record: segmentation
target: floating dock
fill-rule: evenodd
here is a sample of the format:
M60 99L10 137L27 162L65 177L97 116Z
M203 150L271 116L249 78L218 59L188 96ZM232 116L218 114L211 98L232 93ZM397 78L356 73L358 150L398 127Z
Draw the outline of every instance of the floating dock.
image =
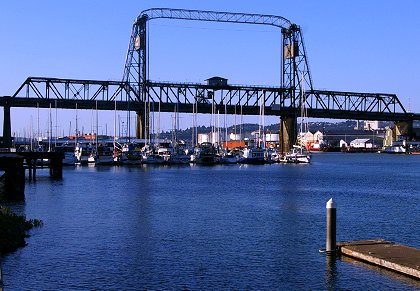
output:
M396 271L400 273L420 279L420 250L415 248L402 245L392 242L380 239L374 240L364 240L358 241L337 243L337 246L342 254L353 258L379 266Z

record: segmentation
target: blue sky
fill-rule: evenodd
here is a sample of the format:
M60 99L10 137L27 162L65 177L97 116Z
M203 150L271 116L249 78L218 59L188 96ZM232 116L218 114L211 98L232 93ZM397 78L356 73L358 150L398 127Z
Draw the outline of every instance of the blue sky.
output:
M28 1L1 1L0 6L0 35L2 42L0 49L0 95L12 95L28 76L58 77L63 78L117 80L122 78L124 63L133 21L141 11L149 8L160 7L268 14L283 16L302 27L315 89L346 91L395 93L409 111L420 112L420 102L417 97L417 85L420 44L420 19L417 15L420 7L419 1L293 1L117 1L84 1L80 0L64 1ZM279 85L280 55L280 34L277 29L266 26L260 26L167 20L152 20L150 24L150 78L154 80L202 82L207 78L216 75L228 78L230 83L243 84ZM36 124L37 109L13 109L12 130L19 135L29 131L30 123ZM59 131L68 134L71 120L75 124L74 111L60 111L57 123ZM113 124L113 113L100 112L101 133L107 128L110 135ZM79 117L86 133L92 126L92 111L79 112ZM41 109L40 126L46 129L48 112ZM190 117L184 116L181 120L181 127L190 127ZM170 117L160 122L166 130L171 127ZM266 124L277 122L277 118L268 118ZM201 117L202 122L205 126L209 117ZM248 118L244 121L257 122L258 118ZM125 119L126 113L119 112L121 119Z

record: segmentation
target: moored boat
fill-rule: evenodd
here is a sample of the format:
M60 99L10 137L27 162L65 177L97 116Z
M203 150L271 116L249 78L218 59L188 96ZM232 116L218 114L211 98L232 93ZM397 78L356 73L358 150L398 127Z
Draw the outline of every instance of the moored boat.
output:
M216 163L216 151L213 145L209 142L203 142L199 147L195 157L195 162L198 164L212 165Z
M110 165L114 163L114 157L113 152L111 148L107 146L98 146L91 152L88 158L88 163L94 164L97 165Z
M173 154L171 156L169 162L169 164L176 164L174 165L183 164L189 164L191 159L191 157L188 153L185 142L181 140L176 143Z
M384 148L381 152L381 153L396 154L403 154L407 153L407 152L406 148L402 145L392 145L394 146L389 146Z
M239 159L239 163L250 164L265 164L267 161L267 153L266 149L260 148L245 148L244 151L243 156Z
M144 146L142 150L142 163L147 164L162 164L165 162L163 156L157 154L157 152L154 146L148 144Z
M174 155L174 149L171 142L165 140L164 142L160 142L157 147L157 155L161 157L163 160L163 162L169 164L170 161L172 156Z
M220 158L219 163L222 164L234 164L238 163L239 159L239 157L235 154L231 152L227 153L224 153Z
M282 156L279 161L285 163L310 163L311 157L304 147L296 145L294 145L290 152L287 153Z

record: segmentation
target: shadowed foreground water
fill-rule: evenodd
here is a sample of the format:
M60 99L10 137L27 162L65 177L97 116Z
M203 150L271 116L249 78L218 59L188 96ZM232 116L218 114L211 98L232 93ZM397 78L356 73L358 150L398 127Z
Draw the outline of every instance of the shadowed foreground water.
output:
M26 184L26 202L13 207L30 218L38 218L44 220L44 228L32 230L28 246L2 258L2 265L6 290L106 290L179 289L251 289L358 290L420 289L420 282L404 276L345 258L329 258L317 252L325 243L325 204L332 196L337 204L337 241L377 238L381 238L420 248L420 192L419 173L420 156L373 154L314 153L312 165L283 165L279 164L258 166L237 165L206 167L195 166L173 167L73 167L65 169L63 181L50 181L47 170L39 172L38 182Z

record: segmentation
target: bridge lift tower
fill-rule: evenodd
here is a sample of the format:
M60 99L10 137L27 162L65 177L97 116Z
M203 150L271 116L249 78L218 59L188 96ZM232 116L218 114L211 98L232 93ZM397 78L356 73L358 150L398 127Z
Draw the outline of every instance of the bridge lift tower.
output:
M300 27L285 18L279 16L222 12L175 9L160 8L158 9L149 9L144 11L138 16L133 25L125 66L123 81L128 83L136 90L140 103L144 105L142 111L137 113L138 118L136 135L141 138L146 138L149 128L149 122L148 117L150 112L147 105L150 101L148 71L147 56L148 52L147 37L147 22L154 19L172 19L248 24L273 26L279 28L282 36L282 52L280 52L282 57L280 86L282 97L280 102L287 102L289 106L299 109L301 102L305 102L302 97L301 90L309 91L313 90L312 80L302 34ZM281 116L281 132L282 140L287 142L281 145L286 148L290 147L287 141L295 140L296 130L296 114ZM281 108L287 104L280 104Z

